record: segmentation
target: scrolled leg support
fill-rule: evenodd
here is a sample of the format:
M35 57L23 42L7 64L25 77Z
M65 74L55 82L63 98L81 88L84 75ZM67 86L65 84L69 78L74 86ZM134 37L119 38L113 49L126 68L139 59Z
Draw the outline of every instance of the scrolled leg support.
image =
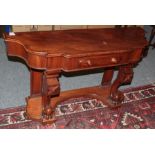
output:
M43 111L42 110L43 123L46 124L51 123L56 120L54 118L53 116L54 110L50 105L50 100L52 96L56 96L59 95L60 91L60 86L58 78L59 74L51 74L45 73L43 77L43 86L42 95Z
M119 69L118 75L116 79L113 83L111 87L109 99L110 106L115 107L120 106L122 103L124 99L124 96L122 92L118 90L119 86L121 86L123 84L130 83L132 80L133 76L133 72L132 65L128 65L124 66L120 66Z

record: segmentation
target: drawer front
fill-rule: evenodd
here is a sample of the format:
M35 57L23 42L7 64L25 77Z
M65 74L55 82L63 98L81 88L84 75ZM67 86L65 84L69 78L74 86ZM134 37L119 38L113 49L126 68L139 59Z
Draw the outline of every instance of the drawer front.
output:
M65 58L63 63L63 67L64 71L75 70L82 70L104 67L116 66L126 64L135 62L139 60L139 57L137 57L137 52L125 52L127 53L118 54L114 54L95 56L91 56L75 58ZM135 56L136 54L136 58Z

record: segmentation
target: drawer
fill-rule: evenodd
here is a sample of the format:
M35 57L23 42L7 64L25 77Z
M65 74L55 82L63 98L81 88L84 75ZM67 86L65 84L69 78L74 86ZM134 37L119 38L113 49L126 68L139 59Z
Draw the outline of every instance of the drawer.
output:
M103 56L105 57L101 56L103 57L95 57L85 58L81 58L77 60L78 62L77 61L77 66L80 68L86 68L84 67L88 68L91 67L95 67L107 65L110 64L108 65L112 64L116 64L120 62L120 57L112 56L114 57L107 57Z
M136 63L141 59L142 51L143 50L139 49L137 50L124 51L116 53L111 53L105 54L107 53L99 54L93 54L85 56L73 55L75 56L70 55L53 57L49 57L47 62L47 66L48 70L54 70L52 69L62 70L66 72L72 71L85 70L96 68L102 68L111 67L128 64L132 64Z
M116 65L127 63L129 59L129 55L127 54L119 55L121 54L111 54L113 55L97 56L91 56L76 58L67 58L65 59L63 64L63 68L65 71L70 70L81 70L95 68L105 67L114 66L118 66Z

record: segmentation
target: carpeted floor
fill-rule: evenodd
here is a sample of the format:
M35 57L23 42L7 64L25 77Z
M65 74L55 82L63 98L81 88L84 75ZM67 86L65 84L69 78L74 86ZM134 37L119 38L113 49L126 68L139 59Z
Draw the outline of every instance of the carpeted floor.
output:
M139 128L146 129L155 129L155 85L153 84L134 88L126 89L124 91L125 100L123 104L120 108L115 108L111 109L106 106L102 102L95 99L85 98L78 98L70 99L58 105L56 109L55 114L57 120L54 124L50 125L45 125L44 127L41 123L28 120L26 120L24 116L25 110L25 106L1 110L0 111L0 128L7 129L19 129L23 128L32 129L36 128L41 129L46 129L44 128L51 129L136 129L141 129Z

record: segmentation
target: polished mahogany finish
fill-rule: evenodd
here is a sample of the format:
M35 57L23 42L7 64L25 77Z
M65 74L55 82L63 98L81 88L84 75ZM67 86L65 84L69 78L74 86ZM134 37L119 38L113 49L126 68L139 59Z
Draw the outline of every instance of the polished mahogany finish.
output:
M37 120L40 120L44 123L50 123L54 121L54 109L58 103L71 97L88 96L99 99L106 103L112 107L120 106L123 101L124 97L122 92L118 90L119 86L122 84L131 82L133 75L133 70L132 72L133 65L138 63L142 57L143 53L143 49L147 43L144 37L144 33L143 29L136 27L130 28L117 28L95 29L86 29L72 30L37 32L18 32L14 37L4 33L4 38L7 46L8 56L16 56L22 58L30 68L31 82L31 93L27 99L27 117ZM100 86L75 90L64 92L60 92L59 75L63 72L69 72L90 70L104 68L105 72ZM118 76L114 82L112 83L113 72L115 67L118 67Z

